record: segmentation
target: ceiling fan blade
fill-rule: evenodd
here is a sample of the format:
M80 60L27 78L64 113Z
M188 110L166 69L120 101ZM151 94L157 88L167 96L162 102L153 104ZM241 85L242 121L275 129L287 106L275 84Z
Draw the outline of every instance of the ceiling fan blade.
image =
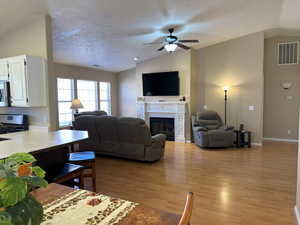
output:
M186 50L189 50L191 48L187 46L179 43L176 43L177 46L182 48Z
M184 43L199 43L199 40L179 40L179 42Z
M162 51L164 48L164 46L163 46L156 51Z

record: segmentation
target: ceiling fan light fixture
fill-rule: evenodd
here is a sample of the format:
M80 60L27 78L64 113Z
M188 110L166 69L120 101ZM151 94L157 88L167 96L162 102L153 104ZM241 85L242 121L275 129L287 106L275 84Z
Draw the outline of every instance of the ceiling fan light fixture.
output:
M167 44L163 47L165 48L167 52L174 52L178 46L176 46L178 45L173 43L171 44Z

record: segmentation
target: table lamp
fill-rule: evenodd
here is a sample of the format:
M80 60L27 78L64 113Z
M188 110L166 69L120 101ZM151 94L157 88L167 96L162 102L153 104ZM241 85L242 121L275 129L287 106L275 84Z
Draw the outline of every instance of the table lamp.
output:
M76 111L75 112L77 115L78 113L78 109L84 108L80 100L78 99L74 99L73 101L72 99L71 107L70 108Z

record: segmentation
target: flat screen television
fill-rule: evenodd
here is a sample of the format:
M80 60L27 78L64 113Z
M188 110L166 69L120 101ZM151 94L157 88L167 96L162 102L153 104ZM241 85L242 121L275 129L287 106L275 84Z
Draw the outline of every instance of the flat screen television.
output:
M172 72L148 73L143 74L143 96L179 96L180 88L179 73L178 71L174 71Z

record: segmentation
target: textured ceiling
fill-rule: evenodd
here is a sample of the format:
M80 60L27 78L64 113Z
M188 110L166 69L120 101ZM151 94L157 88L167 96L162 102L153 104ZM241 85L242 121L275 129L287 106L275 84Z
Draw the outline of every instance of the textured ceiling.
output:
M149 59L165 52L158 53L154 51L161 46L146 46L142 43L160 40L161 36L166 35L165 29L176 24L176 34L182 39L192 38L200 40L200 44L195 46L197 48L255 32L272 29L281 29L297 30L300 26L299 19L300 11L299 0L187 0L56 0L0 0L1 4L0 15L0 21L8 21L0 25L0 35L21 24L26 20L31 19L40 14L49 13L53 20L54 61L70 64L89 66L98 64L102 70L119 71L134 67L135 63L133 58L138 57L142 60ZM17 16L12 16L14 12L18 12Z

